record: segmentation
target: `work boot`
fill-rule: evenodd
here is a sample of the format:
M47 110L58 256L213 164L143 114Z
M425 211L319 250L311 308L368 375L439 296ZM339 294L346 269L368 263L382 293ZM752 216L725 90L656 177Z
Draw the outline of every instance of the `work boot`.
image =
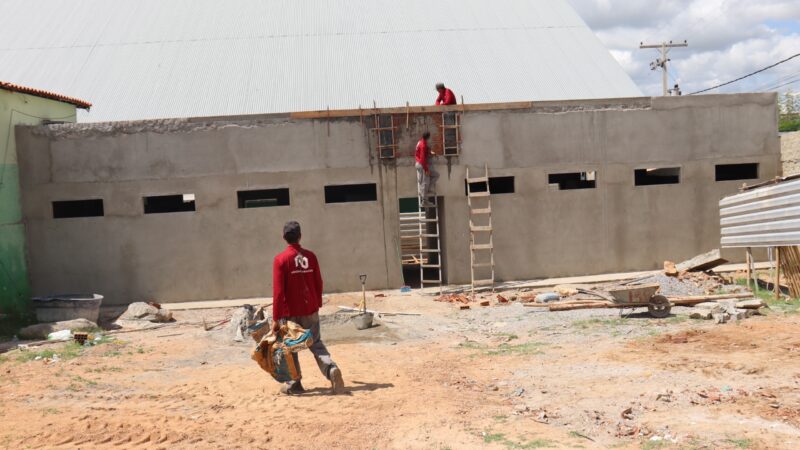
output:
M296 380L298 381L287 382L282 385L280 389L280 393L287 395L297 395L304 394L305 390L302 385L300 380Z
M344 393L344 382L342 376L341 370L336 366L332 366L329 372L329 379L331 383L332 393L335 395Z

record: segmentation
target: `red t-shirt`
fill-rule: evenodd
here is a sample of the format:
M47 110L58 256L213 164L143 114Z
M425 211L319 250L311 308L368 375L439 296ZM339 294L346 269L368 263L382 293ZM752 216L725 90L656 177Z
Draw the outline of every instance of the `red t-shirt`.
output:
M445 88L444 92L440 93L436 101L436 105L456 105L457 103L455 95L449 88Z
M285 250L274 258L273 269L273 320L277 321L286 317L305 316L317 312L322 305L322 298L323 284L317 258L313 252L301 248L299 244L290 244Z
M428 171L428 164L427 159L430 152L428 145L425 139L420 139L416 147L415 156L415 161L420 164L421 164L424 170Z

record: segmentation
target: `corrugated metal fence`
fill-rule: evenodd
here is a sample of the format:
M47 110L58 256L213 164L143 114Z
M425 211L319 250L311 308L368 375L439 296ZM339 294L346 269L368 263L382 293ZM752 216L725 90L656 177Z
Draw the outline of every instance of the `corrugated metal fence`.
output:
M800 179L797 179L755 189L739 194L727 197L720 201L721 246L725 248L770 247L800 246Z

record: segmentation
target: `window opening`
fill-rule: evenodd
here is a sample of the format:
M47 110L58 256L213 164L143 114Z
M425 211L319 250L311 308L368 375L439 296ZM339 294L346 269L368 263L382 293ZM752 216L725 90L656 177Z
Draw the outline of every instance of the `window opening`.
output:
M363 184L337 185L325 186L325 203L341 203L356 202L377 201L377 191L375 183L367 183Z
M100 217L104 216L104 205L102 199L90 199L86 200L52 201L53 219L75 218L86 217Z
M237 192L238 208L242 209L253 208L288 206L290 205L289 188L280 188L276 189L250 190Z
M715 177L716 181L726 181L739 180L758 179L758 163L745 163L743 164L723 164L715 166Z
M635 170L635 185L639 186L677 184L680 182L680 167L672 167L670 168L657 168L639 169Z
M488 187L490 194L494 195L499 194L507 194L515 192L515 183L514 176L505 176L503 177L490 177L488 183ZM475 182L469 184L469 190L472 192L487 192L487 182ZM465 179L465 195L467 195L467 184Z
M561 173L548 175L548 184L553 185L557 185L559 190L596 189L596 171L589 171L587 172Z
M178 194L176 195L148 196L143 198L144 208L144 214L150 214L170 213L179 212L190 212L195 211L195 194Z

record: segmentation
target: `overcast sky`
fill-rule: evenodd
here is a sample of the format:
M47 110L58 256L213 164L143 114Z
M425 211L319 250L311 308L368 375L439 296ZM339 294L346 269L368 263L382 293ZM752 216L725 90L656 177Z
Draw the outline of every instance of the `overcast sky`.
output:
M734 79L779 61L800 52L800 0L569 0L588 24L646 95L661 95L661 72L650 70L649 63L659 57L657 50L641 50L637 47L642 40L647 44L671 40L677 42L688 41L690 47L671 49L670 86L679 81L684 94ZM713 92L734 92L776 90L783 92L789 89L800 92L800 56L773 69Z

